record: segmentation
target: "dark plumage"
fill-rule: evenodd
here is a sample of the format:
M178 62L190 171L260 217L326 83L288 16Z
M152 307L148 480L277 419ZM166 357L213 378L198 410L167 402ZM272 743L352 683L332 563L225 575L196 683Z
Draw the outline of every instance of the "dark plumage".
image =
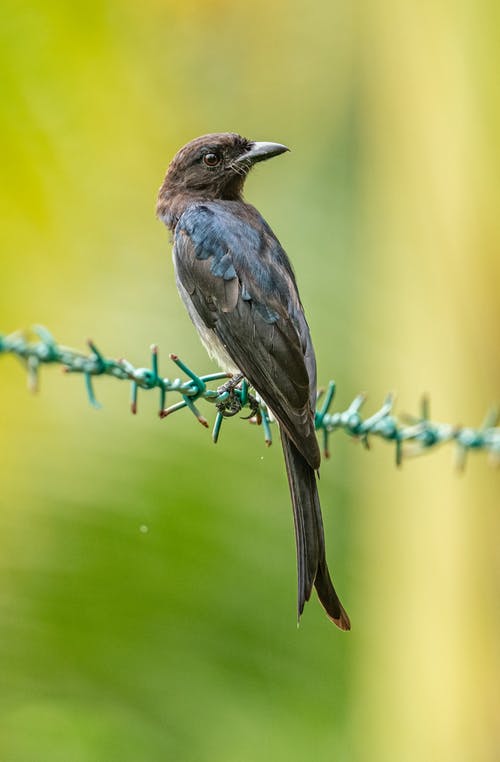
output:
M294 512L298 568L298 611L299 617L314 585L328 616L342 629L350 630L350 623L332 584L326 562L323 526L315 472L320 467L320 453L314 429L314 413L316 398L316 365L314 351L292 268L286 254L271 229L256 209L242 200L244 181L253 164L289 150L280 144L253 142L231 132L201 136L184 146L172 160L159 194L157 213L174 235L173 258L179 292L208 352L225 370L242 373L265 401L278 420Z

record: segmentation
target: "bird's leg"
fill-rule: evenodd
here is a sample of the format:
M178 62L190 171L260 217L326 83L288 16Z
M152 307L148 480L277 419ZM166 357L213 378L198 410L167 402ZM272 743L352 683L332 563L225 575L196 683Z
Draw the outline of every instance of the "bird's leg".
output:
M234 375L224 384L218 387L217 391L220 396L226 392L232 392L237 385L243 380L243 373L239 373Z

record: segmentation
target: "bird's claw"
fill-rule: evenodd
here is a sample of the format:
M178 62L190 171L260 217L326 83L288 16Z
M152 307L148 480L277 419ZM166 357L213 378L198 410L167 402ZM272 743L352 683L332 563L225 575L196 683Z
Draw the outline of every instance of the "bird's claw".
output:
M242 420L250 420L251 422L260 423L261 414L260 413L260 406L259 402L256 397L252 394L248 394L247 400L247 404L250 409L249 415L242 417Z

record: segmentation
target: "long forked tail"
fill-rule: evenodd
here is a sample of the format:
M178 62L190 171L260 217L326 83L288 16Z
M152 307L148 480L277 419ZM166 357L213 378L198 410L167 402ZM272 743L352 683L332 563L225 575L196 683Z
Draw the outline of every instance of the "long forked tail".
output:
M330 619L342 630L350 630L349 618L342 606L333 585L326 562L323 524L315 471L309 464L283 429L281 429L281 438L293 507L297 553L298 579L298 617L302 614L305 603L310 597L314 585L321 603Z

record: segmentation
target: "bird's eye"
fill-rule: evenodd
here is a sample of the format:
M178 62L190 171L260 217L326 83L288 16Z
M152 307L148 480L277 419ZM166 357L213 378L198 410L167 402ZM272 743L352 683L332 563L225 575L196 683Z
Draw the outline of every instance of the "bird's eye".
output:
M213 167L220 163L220 156L214 153L211 152L204 155L203 160L206 165L210 167Z

